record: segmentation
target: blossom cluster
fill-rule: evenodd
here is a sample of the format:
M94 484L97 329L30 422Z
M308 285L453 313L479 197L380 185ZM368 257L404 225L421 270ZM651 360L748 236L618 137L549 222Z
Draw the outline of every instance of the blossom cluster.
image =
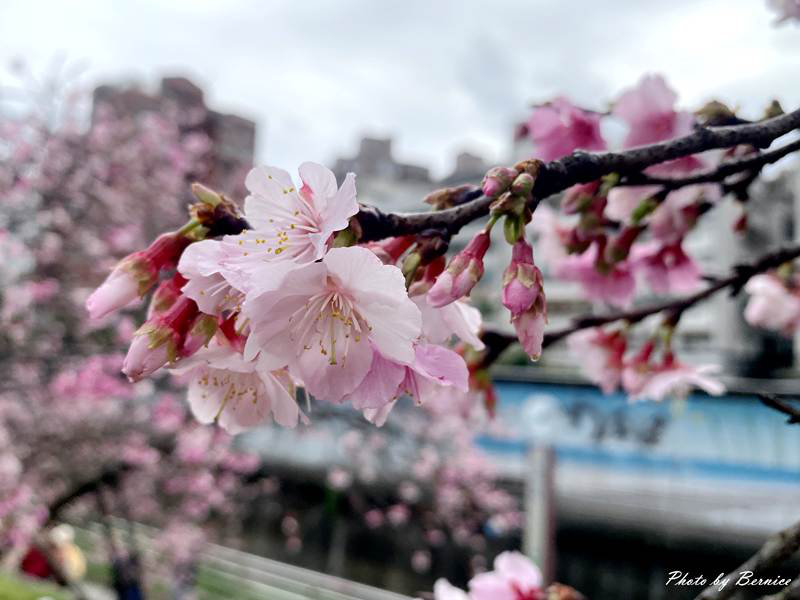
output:
M722 197L718 184L698 184L663 193L660 186L636 186L620 185L614 176L570 187L564 195L561 206L562 218L546 206L540 207L530 227L540 236L540 245L547 249L543 257L555 277L578 282L590 298L624 308L633 302L639 280L643 280L654 294L685 294L696 290L701 282L700 271L694 260L684 249L684 239L694 228L701 213ZM551 114L558 106L563 111L580 110L565 101L534 110L527 125L537 156L560 157L574 150L605 148L599 126L601 118L608 118L624 124L628 131L621 146L627 148L672 139L690 133L696 122L695 114L675 108L677 96L661 76L649 75L619 97L608 115L584 112L583 120L576 124L572 119L562 119L558 146L554 146L538 133L552 128ZM673 176L712 166L719 157L694 155L653 166L644 172L650 175ZM593 132L591 141L586 141L585 132L588 128ZM564 139L572 140L565 146L561 145Z
M340 246L335 235L348 227L350 217L358 212L354 174L349 174L339 186L331 170L312 162L299 167L301 185L296 185L288 173L275 167L255 167L246 178L248 193L242 213L250 228L238 234L201 240L199 223L160 237L147 249L125 257L87 301L88 312L98 317L123 307L155 287L146 321L135 334L122 370L135 381L167 365L189 378L189 403L200 422L217 421L224 429L235 433L269 419L289 427L306 418L295 400L298 386L317 399L335 403L349 403L374 422L382 425L399 395L410 394L420 404L443 386L467 392L469 372L463 357L447 345L455 337L479 350L480 313L463 300L434 303L425 295L436 272L436 262L420 270L420 279L409 290L398 262L414 239L391 239L379 244ZM203 186L194 186L195 196L213 207L228 202Z
M507 551L500 554L495 558L493 570L475 575L468 583L468 592L454 586L445 579L440 579L435 582L433 593L434 600L542 600L553 597L575 600L582 598L581 594L571 588L557 584L546 586L540 569L527 557L516 551L511 552Z

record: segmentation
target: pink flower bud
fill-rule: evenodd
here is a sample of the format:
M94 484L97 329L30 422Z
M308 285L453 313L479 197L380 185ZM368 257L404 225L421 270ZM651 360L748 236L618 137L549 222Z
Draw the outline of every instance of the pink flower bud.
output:
M533 361L539 360L541 353L545 326L547 322L546 311L540 311L534 306L529 310L519 315L512 318L512 323L516 331L520 344Z
M502 299L503 305L510 310L513 316L517 316L530 308L542 293L542 275L539 269L534 265L531 246L522 238L514 244L512 251L512 259L504 273Z
M600 186L600 179L589 183L574 185L567 189L562 199L561 204L562 211L566 214L576 214L585 210L591 205L597 193Z
M514 180L511 186L511 190L513 194L529 199L530 199L535 181L534 177L528 173L520 173Z
M87 299L85 305L91 319L99 319L127 305L140 297L140 282L132 271L119 264L107 278Z
M483 180L482 185L483 194L488 197L496 197L500 195L508 189L518 174L515 169L504 167L494 167L488 171Z
M184 340L180 353L181 358L185 358L191 356L201 348L208 345L218 328L217 317L201 313L196 316L196 317Z
M157 315L143 324L136 333L123 363L122 371L132 381L136 381L151 374L169 362L174 362L178 359L188 332L199 311L195 302L186 296L181 296L165 313Z
M532 248L524 239L520 239L512 248L512 260L504 274L503 304L510 310L512 316L511 320L523 348L534 361L539 359L541 352L545 325L547 321L546 303L541 272L533 263Z
M482 276L484 271L483 258L490 245L490 238L488 232L482 231L476 235L464 249L453 258L445 271L441 273L428 293L428 303L435 307L441 307L451 303L469 294L472 289Z
M159 270L175 267L182 252L191 240L180 234L174 232L165 234L155 240L146 250L133 253L121 260L103 283L87 298L86 307L92 319L101 318L125 306L137 298L145 295L151 287L157 283Z
M169 343L165 340L160 343L152 341L154 337L149 331L143 331L140 327L129 348L123 363L122 371L132 382L137 381L151 374L166 364L169 359Z
M164 312L170 308L181 295L181 289L188 281L177 272L174 276L161 282L156 289L151 298L148 308L147 319L149 320L155 315Z

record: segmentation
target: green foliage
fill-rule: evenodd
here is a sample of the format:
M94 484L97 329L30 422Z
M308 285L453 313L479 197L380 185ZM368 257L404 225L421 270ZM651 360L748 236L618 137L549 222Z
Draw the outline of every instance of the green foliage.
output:
M42 600L46 599L55 600L68 600L71 596L66 592L53 585L42 582L37 582L16 577L9 574L0 572L0 597L4 600Z

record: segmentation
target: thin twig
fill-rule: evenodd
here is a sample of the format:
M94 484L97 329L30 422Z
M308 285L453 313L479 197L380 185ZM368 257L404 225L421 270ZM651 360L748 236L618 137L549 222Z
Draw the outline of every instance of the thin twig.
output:
M800 127L800 109L761 122L718 127L700 127L687 136L619 152L591 153L578 150L566 157L541 165L533 190L533 206L540 200L576 184L594 181L611 172L627 177L650 166L712 149L727 148L742 144L748 144L761 148L769 146L772 141ZM372 241L394 236L416 234L428 229L443 229L454 235L466 224L488 214L491 198L480 196L480 191L475 191L475 198L458 206L440 211L412 213L385 213L374 207L362 206L356 217L363 233L361 241Z
M800 411L790 403L780 398L773 394L762 393L758 395L759 400L766 406L784 414L788 416L787 423L790 424L795 424L800 423Z
M576 332L593 327L599 327L620 321L624 321L633 324L641 321L650 316L660 313L665 313L667 317L675 322L684 311L705 300L720 291L729 288L732 295L736 295L751 277L778 267L787 262L800 257L800 246L792 246L766 254L751 264L736 265L729 276L715 279L710 286L692 295L629 311L620 311L604 315L587 315L574 319L572 325L562 329L545 333L543 347L549 346ZM513 336L492 331L485 333L484 338L488 335L487 344L492 350L492 356L496 358L509 345L517 339Z
M620 181L619 185L627 186L658 185L671 189L675 189L686 186L707 183L720 182L730 176L748 171L759 170L768 164L774 163L791 154L800 150L800 139L768 152L758 153L754 155L724 162L713 169L684 177L662 177L652 176L642 172L630 174Z

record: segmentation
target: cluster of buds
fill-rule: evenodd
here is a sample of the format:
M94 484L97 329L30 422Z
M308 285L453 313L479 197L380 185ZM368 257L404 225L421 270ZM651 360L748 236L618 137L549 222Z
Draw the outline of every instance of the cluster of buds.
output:
M100 319L143 297L157 284L161 273L175 268L184 249L191 243L204 237L229 233L237 233L246 227L246 223L239 215L236 206L227 198L196 182L191 188L198 202L190 207L192 219L180 230L163 234L150 244L147 249L130 254L119 262L105 280L86 300L86 307L91 319ZM162 294L173 295L174 289L161 289L161 301L165 300Z
M545 326L547 319L546 302L541 271L534 265L532 246L522 237L513 245L511 261L504 273L502 299L503 305L511 312L511 320L523 348L533 360L538 360L541 354Z
M535 160L529 160L518 163L513 169L502 167L495 168L489 171L484 179L483 185L484 195L495 199L491 205L491 215L496 219L504 216L504 234L508 244L513 244L523 236L525 227L530 221L532 217L531 205L536 177L541 163Z

